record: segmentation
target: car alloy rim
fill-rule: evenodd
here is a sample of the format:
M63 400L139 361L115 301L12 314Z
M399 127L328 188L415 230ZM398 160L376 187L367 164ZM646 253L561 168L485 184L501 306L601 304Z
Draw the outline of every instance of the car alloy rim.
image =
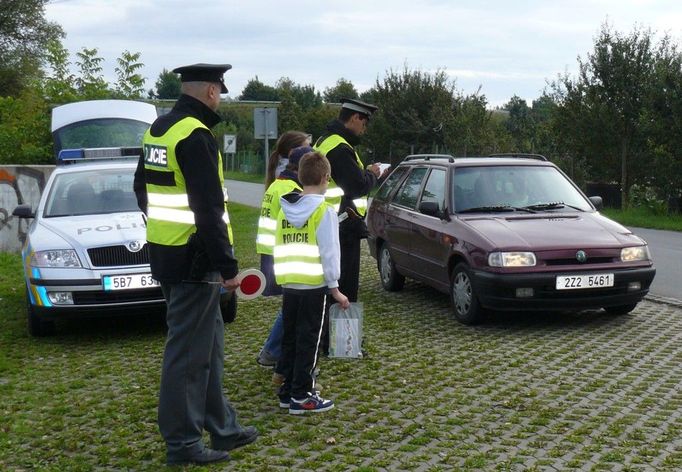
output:
M382 282L387 283L390 279L391 275L390 256L388 249L384 247L381 253L381 272Z
M471 303L471 285L469 280L465 273L459 272L455 277L453 284L453 300L458 313L465 314L469 311Z

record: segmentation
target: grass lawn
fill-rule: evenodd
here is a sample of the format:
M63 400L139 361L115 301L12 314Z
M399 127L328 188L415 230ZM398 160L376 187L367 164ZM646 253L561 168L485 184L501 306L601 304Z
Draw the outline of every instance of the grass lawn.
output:
M265 175L258 174L248 173L236 171L226 171L224 175L224 179L234 180L253 183L263 184L265 179Z
M629 316L611 317L602 312L496 315L478 328L460 325L452 319L447 296L408 279L403 291L391 294L381 290L374 261L363 254L360 295L365 307L364 332L368 356L360 360L321 359L323 395L336 401L335 410L310 417L294 417L280 410L270 380L271 372L256 366L255 358L268 333L279 304L278 297L240 301L237 320L226 328L225 390L245 425L255 425L262 434L256 443L232 453L232 462L196 470L304 470L359 471L410 470L430 471L461 470L679 470L682 466L682 416L682 329L677 308L645 301ZM17 471L163 470L166 452L156 424L157 398L165 329L158 316L60 322L55 337L30 338L26 330L23 280L19 255L0 254L0 470ZM258 210L232 204L231 214L241 268L258 267L254 243Z
M626 226L676 231L682 231L682 215L677 214L667 215L657 215L645 208L636 208L625 210L607 208L602 210L602 213L612 219Z

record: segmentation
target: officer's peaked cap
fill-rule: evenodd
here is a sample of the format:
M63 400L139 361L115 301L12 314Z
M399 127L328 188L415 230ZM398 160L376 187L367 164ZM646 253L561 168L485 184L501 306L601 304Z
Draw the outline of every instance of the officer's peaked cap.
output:
M224 83L223 74L232 67L230 64L211 64L200 63L196 64L174 68L172 72L180 74L181 78L181 82L191 82L195 81L221 83L221 93L227 93L228 91Z
M378 110L378 107L358 100L353 99L341 98L342 108L348 109L353 111L359 113L363 114L369 117Z

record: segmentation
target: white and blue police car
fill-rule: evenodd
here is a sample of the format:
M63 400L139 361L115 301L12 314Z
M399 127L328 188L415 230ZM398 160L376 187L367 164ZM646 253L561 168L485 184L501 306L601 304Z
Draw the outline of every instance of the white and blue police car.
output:
M30 335L45 336L54 332L56 321L66 317L81 316L101 316L143 312L164 306L164 300L158 283L151 277L146 240L146 229L143 214L138 208L133 188L134 173L141 150L142 135L156 117L156 107L144 103L106 100L71 104L53 110L53 132L58 153L57 165L47 182L36 209L26 204L18 206L13 213L16 217L32 219L22 249L22 256L26 287L28 327Z

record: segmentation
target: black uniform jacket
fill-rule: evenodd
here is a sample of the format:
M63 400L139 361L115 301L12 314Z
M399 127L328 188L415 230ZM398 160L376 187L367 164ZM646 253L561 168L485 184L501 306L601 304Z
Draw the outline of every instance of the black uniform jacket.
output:
M350 207L353 211L357 210L352 200L368 195L371 189L375 186L377 179L373 173L358 166L354 150L351 146L357 146L360 142L360 138L347 129L342 122L337 119L327 124L327 133L320 137L318 143L332 134L337 134L344 138L350 145L341 144L326 154L331 166L331 176L337 186L343 189L344 193L339 210L339 215Z
M222 216L224 211L224 197L221 183L218 177L218 146L212 134L207 129L196 129L188 137L177 144L175 151L178 164L185 179L189 205L194 214L197 230L198 244L203 247L208 257L208 270L218 270L224 279L231 279L237 275L238 267ZM162 282L176 283L187 279L193 254L188 245L170 246L148 243L152 276ZM220 117L202 102L187 95L182 95L168 114L158 117L149 130L154 137L162 136L172 125L189 116L196 118L210 129L220 121ZM147 197L145 185L144 156L141 156L135 175L134 187L140 209L146 214L147 206Z

